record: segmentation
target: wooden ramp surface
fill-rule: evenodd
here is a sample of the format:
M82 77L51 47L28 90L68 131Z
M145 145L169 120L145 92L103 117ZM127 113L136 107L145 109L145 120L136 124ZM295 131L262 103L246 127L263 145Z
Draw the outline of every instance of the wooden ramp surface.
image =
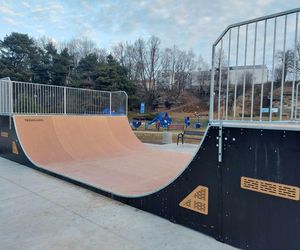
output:
M187 153L165 152L149 148L140 142L133 133L128 123L127 117L83 116L16 116L14 118L15 125L18 135L19 141L28 157L35 165L59 174L78 180L107 191L124 196L139 196L156 191L172 181L187 165L193 155Z

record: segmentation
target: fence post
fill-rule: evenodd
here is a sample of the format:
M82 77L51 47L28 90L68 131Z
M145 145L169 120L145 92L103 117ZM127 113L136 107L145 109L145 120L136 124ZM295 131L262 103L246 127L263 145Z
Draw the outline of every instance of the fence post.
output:
M128 96L126 92L125 91L126 97L126 117L128 114Z
M14 112L13 103L13 90L12 83L13 85L12 81L8 81L9 87L9 91L10 95L9 93L10 99L10 112L9 112L12 116Z
M64 87L64 112L65 116L67 112L67 98L66 91L66 87Z
M298 90L300 82L296 85L296 96L295 111L295 119L294 117L295 121L297 119L297 115L298 103Z
M125 108L126 106L125 110L125 114L127 117L128 113L128 96L126 92L125 91L123 92L125 95Z
M110 92L110 106L109 111L110 109L110 116L112 113L112 92Z
M214 108L214 69L215 57L214 59L215 55L215 45L213 45L212 50L212 60L211 77L210 94L210 103L209 120L212 121L213 121L214 117L213 118Z

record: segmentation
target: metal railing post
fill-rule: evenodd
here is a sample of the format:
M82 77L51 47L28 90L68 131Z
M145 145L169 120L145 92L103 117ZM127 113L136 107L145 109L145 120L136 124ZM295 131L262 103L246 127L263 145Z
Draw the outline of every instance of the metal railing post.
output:
M126 98L125 99L126 102L125 105L126 106L125 111L127 113L125 113L127 117L128 113L128 96L126 92L124 92Z
M9 84L10 100L10 112L9 112L12 116L14 112L14 106L13 108L14 103L13 96L13 83L14 82L10 81L7 83Z
M230 76L230 63L231 47L231 28L229 31L228 49L228 54L227 65L228 63L227 67L228 67L227 71L227 75L226 92L226 96L225 113L225 120L229 119L228 118L228 102L229 92Z
M110 104L109 112L110 110L110 116L112 113L112 92L108 93L110 94L110 101L109 106Z
M294 52L293 69L293 76L292 89L292 93L291 110L291 118L289 119L293 120L294 118L294 98L295 90L296 72L296 62L297 58L296 55L297 49L297 45L298 27L298 21L299 11L296 15L295 33L294 44ZM296 119L296 116L295 117Z
M255 24L255 31L254 44L253 61L252 78L252 82L251 99L251 107L250 116L250 120L253 121L254 105L254 96L255 86L254 88L255 82L255 74L256 58L256 51L257 35L257 21Z
M297 119L297 115L298 103L298 91L300 83L300 81L298 84L297 82L296 89L296 96L295 111L295 119Z
M285 17L284 34L283 52L282 67L281 80L281 84L280 101L280 121L282 120L283 110L283 96L284 92L285 76L286 71L285 73L286 53L286 40L287 22L287 14Z
M265 71L264 69L265 63L266 41L267 24L267 20L265 20L264 27L264 33L263 50L263 62L262 67L263 65L262 73L261 86L261 90L260 107L260 121L262 121L262 114L263 102L264 86L264 75Z
M212 60L211 77L210 94L210 103L209 120L212 121L213 121L214 117L213 118L214 114L213 116L214 110L214 72L215 68L214 70L215 56L215 45L213 45L212 50Z
M4 111L8 112L11 115L13 115L14 111L14 101L13 88L12 84L14 84L10 81L6 81L8 82L4 82L2 83L6 83L8 92L7 102L6 106L7 106L6 110L5 110L5 106L3 106L3 111L6 112ZM2 93L2 97L4 97L5 93Z
M234 95L234 100L233 115L234 119L236 116L237 100L237 96L238 74L237 74L239 59L239 46L240 30L240 26L238 26L237 34L237 38L236 53L236 61L235 74L235 78Z
M277 23L277 19L275 16L274 23L274 29L273 46L273 50L272 67L272 79L271 83L270 98L269 116L269 121L272 121L273 100L273 92L274 86L275 72L275 62L276 44L276 35Z
M67 112L67 100L66 87L64 87L64 113L66 116Z
M246 76L247 78L246 73L248 72L244 71L243 85L243 89L242 106L242 120L244 120L245 106L245 96L246 80ZM246 26L245 42L244 59L244 66L246 69L247 59L248 39L248 23Z
M221 39L221 48L219 58L219 79L218 83L219 81L218 92L218 120L220 120L220 114L221 110L220 112L221 98L221 94L222 88L221 90L222 78L222 62L221 62L223 50L223 39Z

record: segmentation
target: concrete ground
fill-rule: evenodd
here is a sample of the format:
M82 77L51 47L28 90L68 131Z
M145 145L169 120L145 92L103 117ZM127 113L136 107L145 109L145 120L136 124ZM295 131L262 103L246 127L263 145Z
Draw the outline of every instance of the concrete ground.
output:
M0 158L0 249L99 249L103 250L108 249L190 249L213 249L235 249L207 236L148 213L136 209L63 181L10 161Z

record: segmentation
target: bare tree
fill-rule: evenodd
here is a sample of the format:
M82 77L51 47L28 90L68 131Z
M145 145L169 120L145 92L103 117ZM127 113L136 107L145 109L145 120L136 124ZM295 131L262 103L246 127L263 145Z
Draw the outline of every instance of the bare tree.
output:
M99 49L94 41L87 39L89 38L84 37L79 39L77 38L71 39L70 41L60 42L59 45L59 49L62 50L65 48L67 48L70 54L73 58L73 63L75 67L76 68L80 60L91 54L95 53L96 54L102 55L102 53L100 53L101 49Z
M277 67L276 67L274 72L275 76L275 82L281 82L283 77L283 79L285 82L288 75L288 73L293 71L294 59L294 51L290 50L288 50L284 53L283 51L278 51L276 56L277 60ZM282 76L282 71L284 71L284 75Z
M51 38L46 36L43 36L35 40L35 42L39 48L43 49L44 51L46 47L46 46L51 43L51 45L52 43L55 48L57 44L56 44L54 39Z
M178 48L174 45L172 49L168 48L167 48L162 52L161 61L161 68L163 75L164 78L168 78L169 80L167 84L168 84L171 89L174 85L175 79L175 68L177 63L178 53Z
M116 60L120 63L120 65L126 68L127 70L127 75L130 80L136 80L135 63L135 55L134 46L128 43L129 42L123 43L122 42L112 47L112 54Z
M196 61L197 65L198 66L196 66L199 71L203 70L201 71L207 70L205 71L209 70L209 64L205 62L202 56L200 54L198 57L197 63Z
M192 72L196 67L195 59L194 61L195 56L194 52L190 50L191 51L185 52L187 51L178 51L178 60L175 69L176 70L175 77L175 84L177 92L177 96L191 83Z
M160 59L159 49L160 43L160 39L157 37L153 36L149 38L149 40L147 42L147 51L146 55L148 55L145 57L146 67L145 67L150 86L153 89L157 88L156 87L157 74L160 67L159 59Z
M278 65L275 70L274 72L275 76L275 81L277 82L281 82L282 78L282 68L284 67L284 80L285 82L288 78L289 80L289 74L292 78L293 77L293 73L300 74L300 43L298 40L297 44L296 49L290 49L285 52L285 53L282 51L278 51L276 56ZM284 62L284 66L283 65Z
M297 44L295 53L296 61L296 70L297 74L300 74L300 41L298 41Z
M134 64L133 69L134 67L136 81L140 83L143 87L145 95L148 105L152 107L155 99L156 99L157 90L156 83L160 67L160 56L159 51L160 41L158 37L152 36L146 41L142 39L136 40L131 51L131 47L128 47L128 57L132 56Z
M134 65L135 75L135 79L141 83L144 88L144 89L146 92L148 88L147 85L147 80L145 67L146 61L145 63L146 53L146 47L145 42L143 39L139 39L135 41L133 51L133 56L135 67Z
M208 68L203 59L199 58L197 63L196 57L193 51L187 51L178 49L175 45L171 48L165 48L162 52L160 48L160 39L152 35L148 40L140 39L136 40L133 44L127 43L120 43L112 48L112 53L119 63L127 69L129 79L133 80L142 87L146 101L150 107L158 97L160 91L165 91L164 95L166 95L166 91L171 91L170 94L175 99L179 96L192 81L192 73L200 63L203 68Z
M215 57L215 79L217 79L218 80L214 83L218 84L219 83L220 73L220 69L221 71L221 78L224 80L227 75L226 70L223 69L226 69L228 67L226 57L223 50L219 49L216 54ZM226 76L225 74L226 72Z
M227 66L227 62L225 54L223 50L219 49L216 53L215 58L215 66L218 70L221 66L223 68Z
M125 66L125 55L126 45L123 43L121 42L119 43L115 46L112 47L112 54L115 59L123 66Z
M173 93L177 98L184 90L192 81L192 71L196 69L197 64L195 60L195 55L193 51L188 51L180 50L174 45L172 49L166 48L162 54L162 58L161 62L162 68L164 75L169 77L169 86L173 91Z
M97 55L98 62L101 63L105 63L107 59L108 54L109 55L107 51L105 50L107 49L97 49L99 48L95 49L93 53Z
M238 82L240 83L244 83L244 79L245 81L245 93L246 93L252 88L253 78L253 73L250 71L246 71L240 76L239 77ZM243 87L239 88L237 88L237 96L239 96L243 94Z

